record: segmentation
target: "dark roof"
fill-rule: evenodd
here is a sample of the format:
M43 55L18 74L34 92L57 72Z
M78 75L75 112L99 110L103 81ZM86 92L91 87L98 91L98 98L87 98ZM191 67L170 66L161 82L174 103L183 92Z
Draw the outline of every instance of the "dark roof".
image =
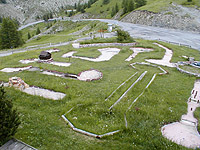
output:
M2 146L1 145L0 150L38 150L34 148L25 143L24 143L21 141L14 139L12 139L10 140Z

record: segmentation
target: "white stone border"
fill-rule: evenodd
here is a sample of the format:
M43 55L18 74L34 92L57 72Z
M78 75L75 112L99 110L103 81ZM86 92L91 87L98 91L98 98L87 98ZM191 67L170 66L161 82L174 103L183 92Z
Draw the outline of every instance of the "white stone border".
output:
M65 115L62 115L62 117L64 120L65 121L66 121L72 130L85 135L97 138L100 138L98 139L105 137L105 136L109 136L120 132L120 130L115 130L117 131L110 132L100 135L86 131L75 127L66 117Z

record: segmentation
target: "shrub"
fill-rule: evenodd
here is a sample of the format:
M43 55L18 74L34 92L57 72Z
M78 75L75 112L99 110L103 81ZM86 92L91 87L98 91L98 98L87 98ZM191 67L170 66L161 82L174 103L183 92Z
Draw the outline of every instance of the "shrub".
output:
M5 92L2 86L0 86L0 145L4 144L7 141L15 134L20 123L19 116L17 112L13 109L13 105L11 100L8 100L5 96Z
M130 42L134 42L133 38L132 38L128 32L118 29L117 32L117 42L126 42L124 43L128 42L126 43Z

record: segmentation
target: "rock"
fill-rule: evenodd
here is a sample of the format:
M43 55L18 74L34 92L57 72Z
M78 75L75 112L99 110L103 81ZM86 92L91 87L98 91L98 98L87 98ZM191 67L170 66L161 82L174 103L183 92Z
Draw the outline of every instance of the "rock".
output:
M51 58L51 53L50 53L46 51L42 51L39 56L39 59L43 60L47 60Z
M10 87L14 87L20 90L24 90L24 89L29 87L29 85L24 82L20 77L13 77L9 78L9 85Z

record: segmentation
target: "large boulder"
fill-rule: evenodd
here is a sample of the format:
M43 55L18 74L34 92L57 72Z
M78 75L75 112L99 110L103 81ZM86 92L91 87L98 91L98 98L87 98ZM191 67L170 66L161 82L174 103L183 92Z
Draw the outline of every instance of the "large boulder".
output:
M46 51L42 51L39 56L39 59L43 60L47 60L51 58L51 53L50 53Z

